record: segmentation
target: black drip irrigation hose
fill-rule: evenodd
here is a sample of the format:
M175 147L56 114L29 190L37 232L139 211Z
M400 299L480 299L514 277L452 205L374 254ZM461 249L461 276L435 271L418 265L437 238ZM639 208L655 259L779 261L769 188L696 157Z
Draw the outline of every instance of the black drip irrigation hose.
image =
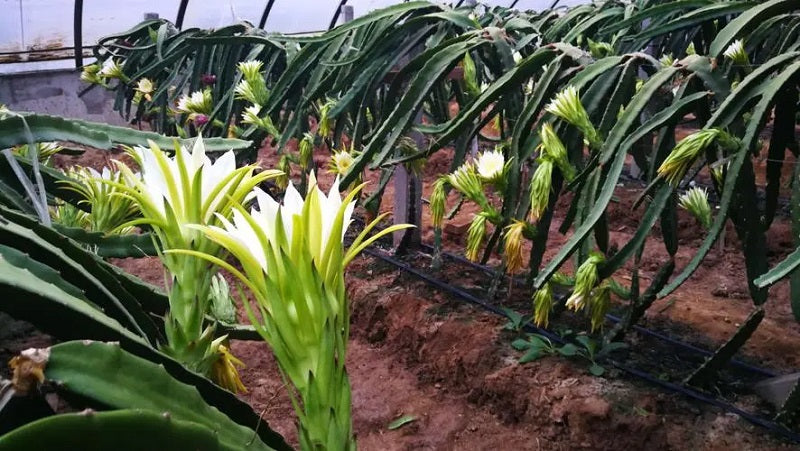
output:
M693 389L656 378L648 373L622 364L611 359L607 359L613 366L622 371L671 392L679 393L692 399L717 407L724 411L735 414L747 421L795 443L800 443L800 434L793 431L773 421L745 411L729 403L715 398ZM379 259L430 284L437 289L461 298L499 316L507 317L504 311L492 304L469 293L462 289L441 281L422 271L415 269L399 260L371 248L366 248L363 253ZM526 321L522 328L525 332L535 333L548 338L554 343L563 344L566 343L561 337L546 330L541 329Z
M641 334L661 340L673 346L707 357L713 355L713 352L671 337L670 336L647 328L639 325L635 325L631 328ZM729 365L758 375L767 378L779 375L772 370L752 365L741 361L737 359L731 359L728 363ZM442 255L452 260L469 266L492 276L497 276L498 272L492 268L471 261L461 256L447 252L441 251ZM622 319L612 314L607 314L605 318L616 324L622 321ZM434 247L421 242L420 247L429 252L434 252Z

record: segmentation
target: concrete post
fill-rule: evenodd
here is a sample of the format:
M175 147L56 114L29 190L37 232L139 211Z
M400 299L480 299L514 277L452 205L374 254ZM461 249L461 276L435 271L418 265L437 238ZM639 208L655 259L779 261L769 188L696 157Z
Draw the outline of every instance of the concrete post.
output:
M344 23L351 22L354 18L354 9L352 5L343 5L340 10L340 20Z

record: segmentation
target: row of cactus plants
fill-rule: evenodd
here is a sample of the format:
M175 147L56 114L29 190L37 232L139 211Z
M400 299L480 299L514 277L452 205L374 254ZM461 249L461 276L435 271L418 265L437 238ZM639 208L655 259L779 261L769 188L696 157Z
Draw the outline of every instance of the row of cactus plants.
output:
M270 135L277 143L285 169L298 162L307 173L310 159L289 153L289 142L296 139L301 154L322 140L334 151L345 188L361 177L366 168L383 170L385 182L397 166L423 160L448 145L454 148L451 171L436 182L430 201L435 230L442 226L445 194L453 189L480 207L468 232L467 257L485 262L493 253L501 254L503 272L526 272L533 294L536 323L547 325L555 287L567 291L566 307L590 312L591 330L601 330L612 295L622 298L628 321L606 332L606 341L620 338L655 300L670 295L693 274L731 219L742 247L750 293L756 310L766 301L769 286L795 272L800 260L796 252L770 271L766 236L779 207L780 187L792 182L782 176L787 150L798 153L794 130L797 109L798 5L794 1L740 2L597 1L572 8L527 12L497 7L450 7L424 2L408 2L376 11L321 35L297 37L266 33L243 24L240 29L154 33L164 22L110 38L97 50L101 65L115 54L127 79L114 87L122 99L134 99L136 80L146 76L161 88L166 116L178 114L183 97L200 91L202 68L214 67L217 55L238 55L240 66L230 83L215 85L212 101L227 126L201 132L260 140ZM635 160L648 184L637 204L642 211L639 228L621 250L610 249L607 211L629 155ZM701 245L686 267L676 268L677 241L676 218L680 207L693 214L706 232ZM649 287L640 287L638 261L656 223L668 255ZM544 257L557 200L571 195L570 208L558 230L572 235L549 262ZM756 186L753 162L763 151L767 159L767 184L763 191ZM424 148L401 145L405 134L413 129L429 137ZM688 114L700 130L681 140L676 134ZM497 148L470 158L469 147L473 137ZM690 186L705 167L711 177L705 188ZM146 68L138 63L160 46L163 54ZM195 46L171 45L167 37L191 40ZM176 73L193 80L192 85L171 82ZM139 36L136 46L119 47L119 41ZM617 280L622 271L635 283L623 287ZM571 258L574 276L560 272ZM493 124L497 135L483 135L486 124ZM770 132L768 149L762 149L761 136ZM716 210L709 205L709 190L718 202ZM380 198L381 185L369 200ZM520 255L528 241L529 255ZM793 293L800 286L792 277Z
M533 295L535 322L547 324L554 303L553 288L567 289L566 307L589 312L592 330L601 330L612 294L626 300L626 322L606 332L606 340L619 339L656 299L669 295L695 271L730 219L742 244L750 290L757 311L767 298L767 287L795 270L800 260L795 254L769 271L765 236L777 210L786 148L797 152L793 132L796 121L798 54L796 1L774 0L757 5L744 2L598 2L564 10L521 12L500 8L450 8L425 2L410 2L380 10L318 36L292 37L270 34L243 24L213 31L177 30L164 21L147 21L133 30L101 41L98 65L85 70L85 80L118 90L117 108L124 112L137 105L136 120L149 120L156 129L212 137L233 136L259 142L268 135L278 142L284 170L297 163L311 175L310 149L321 140L334 149L343 189L352 185L368 166L390 174L397 165L418 161L451 144L455 147L451 171L436 182L430 201L436 229L444 222L446 191L453 189L480 207L469 233L467 257L484 261L495 252L502 256L504 273L526 271ZM640 227L621 249L610 249L607 210L629 154L644 171L647 188L642 191ZM708 231L702 244L687 266L674 276L677 249L676 213L680 206L689 210ZM656 222L668 255L648 288L640 287L639 260ZM752 159L761 149L759 138L774 112L764 206L758 200ZM553 259L543 261L557 200L571 195L570 208L559 230L573 233ZM701 167L708 167L719 206L712 214L706 191L697 188L680 194ZM701 368L691 382L704 383L730 354L730 345ZM679 142L675 130L689 112L702 129ZM497 141L497 148L468 158L468 143L475 137ZM401 145L404 134L413 128L429 136L427 148ZM736 342L740 346L755 328L748 320ZM224 223L224 232L235 234L247 222ZM483 127L492 121L500 137L482 135ZM630 287L616 282L621 272L630 272ZM562 266L572 257L575 276L566 275ZM243 278L258 277L258 266L252 265ZM284 150L296 138L297 156ZM529 256L520 254L529 240ZM306 119L315 115L315 127Z

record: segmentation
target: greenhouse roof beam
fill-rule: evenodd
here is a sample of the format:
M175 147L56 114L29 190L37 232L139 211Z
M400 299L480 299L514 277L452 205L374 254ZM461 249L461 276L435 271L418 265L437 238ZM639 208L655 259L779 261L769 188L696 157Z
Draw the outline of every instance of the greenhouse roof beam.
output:
M175 26L179 29L182 29L182 27L189 0L181 0L178 11L177 17L175 22Z
M347 3L347 0L340 0L340 1L336 9L329 25L329 30L334 28L335 25L338 20L342 7Z
M264 29L267 20L270 12L273 6L275 0L268 0L268 1L265 8L263 13L260 19L258 27L262 29Z

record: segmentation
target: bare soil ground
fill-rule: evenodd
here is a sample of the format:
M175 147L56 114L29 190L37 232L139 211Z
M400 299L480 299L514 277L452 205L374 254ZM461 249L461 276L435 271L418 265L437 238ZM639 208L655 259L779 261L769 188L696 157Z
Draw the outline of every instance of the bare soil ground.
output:
M638 383L611 372L600 378L589 375L584 365L552 357L521 366L509 344L514 336L501 330L502 320L457 303L417 281L366 256L353 262L347 274L353 314L352 337L347 361L353 388L354 425L361 450L535 449L651 449L758 450L794 448L739 418ZM715 246L690 281L651 308L644 325L662 328L710 348L725 341L752 310L745 281L743 261L733 229L728 227L724 249ZM233 352L248 364L242 375L249 392L242 396L280 432L296 445L294 413L269 349L262 342L233 342ZM800 366L800 327L791 316L786 282L771 289L766 318L744 350L747 357L786 371ZM624 244L636 230L638 213L630 210L640 186L620 186L609 212L612 243ZM677 268L683 268L703 239L703 232L688 216L681 214ZM467 204L444 229L445 249L462 253L464 236L475 209ZM795 248L787 220L779 217L770 232L769 243L773 263ZM152 283L163 285L163 274L156 259L119 260L115 263ZM647 245L641 270L645 284L667 256L655 230ZM436 175L447 171L452 153L445 151L435 154L425 165L423 197L427 198ZM97 167L108 163L107 157L89 151L84 156L59 158L60 165L77 163ZM568 238L556 232L562 217L555 218L546 257L551 257ZM30 345L29 336L0 341L6 354ZM389 423L403 415L412 415L416 420L395 430L388 430ZM265 167L275 166L275 153L265 147L258 159ZM432 242L428 208L423 209L423 241ZM384 197L383 209L390 209L393 196L391 184ZM321 151L314 157L320 167L325 167L326 153ZM321 172L320 184L327 188L333 177ZM377 186L377 174L367 174L371 187ZM559 211L570 201L565 196ZM476 282L462 279L465 287Z

